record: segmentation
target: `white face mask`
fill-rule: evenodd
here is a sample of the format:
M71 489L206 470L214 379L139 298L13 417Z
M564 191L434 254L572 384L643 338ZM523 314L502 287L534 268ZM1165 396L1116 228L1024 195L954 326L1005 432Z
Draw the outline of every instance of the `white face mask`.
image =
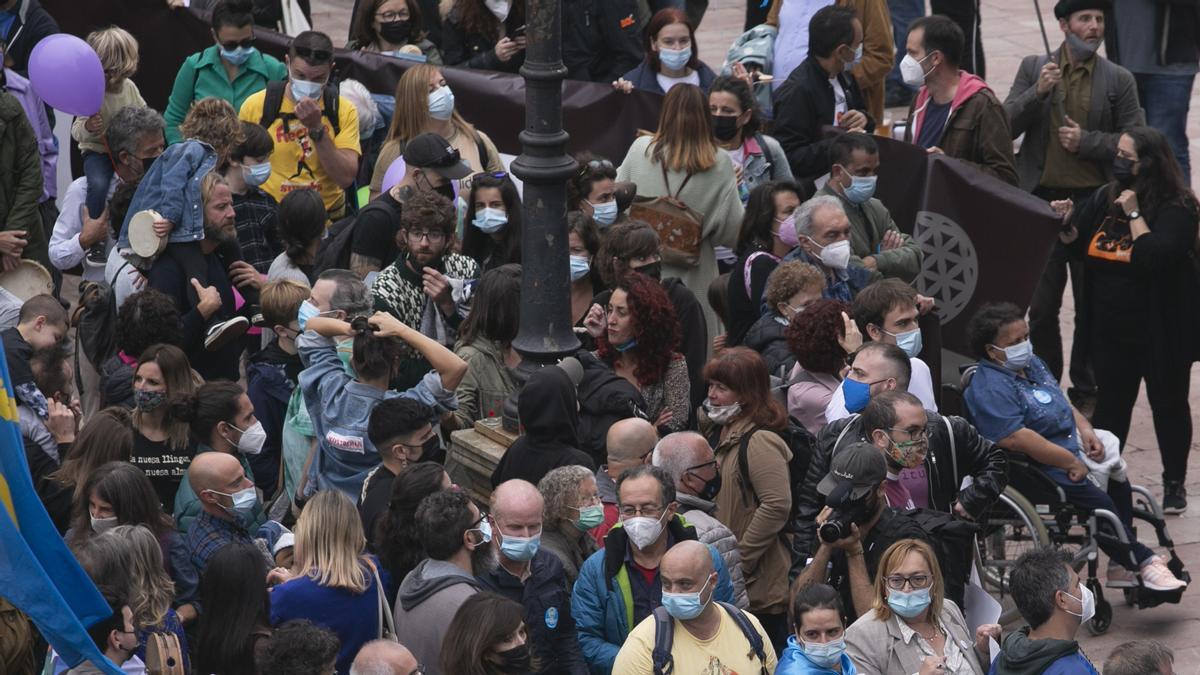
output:
M848 265L851 253L850 242L846 240L835 242L823 247L818 244L810 237L806 237L815 245L820 248L819 258L823 264L832 269L841 270L845 270Z
M235 444L240 451L247 455L257 455L261 452L266 439L265 429L259 420L245 430L242 430L231 424L228 425L242 434L236 444Z
M447 84L428 94L428 109L431 116L435 119L443 121L450 119L453 113L455 104L455 99L452 91Z
M912 87L919 87L924 83L926 76L921 63L930 56L928 55L919 61L911 55L906 54L900 64L900 72L904 83Z
M662 520L666 516L666 512L657 519L641 516L625 519L622 526L626 531L630 540L637 549L643 550L654 543L659 537L663 530Z
M1077 614L1069 610L1065 610L1070 614L1080 617L1081 623L1086 623L1094 617L1096 611L1094 594L1081 580L1079 586L1080 597L1076 597L1064 591L1064 594L1073 599L1080 601L1081 605L1081 613Z
M118 525L118 519L115 515L110 517L102 518L91 517L91 524L94 534L102 534Z
M485 0L485 4L495 17L502 22L506 20L511 8L511 0Z

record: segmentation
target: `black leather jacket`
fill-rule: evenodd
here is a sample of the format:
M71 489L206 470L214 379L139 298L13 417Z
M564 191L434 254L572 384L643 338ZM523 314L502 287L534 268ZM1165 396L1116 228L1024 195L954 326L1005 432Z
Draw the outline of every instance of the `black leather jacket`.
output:
M976 516L984 512L998 497L1008 483L1007 460L1003 450L979 434L969 422L958 416L943 416L927 410L930 431L929 448L925 463L929 481L930 508L950 513L955 501L960 502L969 515ZM792 576L798 574L815 550L817 542L814 520L824 506L824 500L815 487L828 472L835 444L842 448L855 441L866 441L860 417L854 415L828 424L821 432L799 495L792 544L793 555ZM959 490L963 477L970 475L974 482L967 488ZM954 436L952 441L945 421L953 430Z

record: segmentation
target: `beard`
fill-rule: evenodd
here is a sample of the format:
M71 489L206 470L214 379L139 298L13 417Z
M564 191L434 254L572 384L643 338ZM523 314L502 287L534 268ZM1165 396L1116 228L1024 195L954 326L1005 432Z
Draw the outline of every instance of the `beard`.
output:
M493 546L489 543L479 546L471 552L471 560L473 573L477 576L482 576L489 572L494 571L499 565L499 560Z
M211 223L206 220L203 229L205 239L220 243L227 243L236 239L236 229L231 233L220 224L215 224Z

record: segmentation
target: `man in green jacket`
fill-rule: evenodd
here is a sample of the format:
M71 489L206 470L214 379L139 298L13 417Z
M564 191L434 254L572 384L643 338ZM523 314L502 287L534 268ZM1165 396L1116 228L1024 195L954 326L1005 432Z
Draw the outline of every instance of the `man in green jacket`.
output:
M922 251L909 235L902 233L897 227L885 205L874 196L879 162L878 146L870 134L846 133L833 140L829 149L831 165L829 182L816 194L834 196L841 199L851 226L850 232L851 252L859 259L862 266L874 272L873 281L882 278L898 278L908 283L912 282L920 272L923 256Z
M21 258L33 260L50 269L47 244L39 203L43 192L43 179L36 135L19 101L6 91L0 89L0 269L7 270L14 268Z

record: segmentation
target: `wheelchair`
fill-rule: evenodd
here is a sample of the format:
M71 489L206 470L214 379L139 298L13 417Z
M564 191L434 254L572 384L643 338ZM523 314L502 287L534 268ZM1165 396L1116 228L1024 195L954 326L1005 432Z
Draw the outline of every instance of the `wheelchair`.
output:
M1068 502L1062 488L1023 455L1008 452L1009 484L994 504L978 519L980 530L976 540L975 563L982 587L1000 603L1002 607L1000 623L1004 624L1020 616L1010 598L1009 573L1017 558L1026 551L1042 546L1050 546L1067 551L1096 599L1096 614L1085 626L1092 635L1104 634L1111 627L1112 605L1105 599L1098 575L1100 545L1115 542L1128 545L1129 540L1117 514L1107 510L1085 510ZM1161 506L1146 487L1131 484L1133 496L1133 517L1153 527L1158 542L1169 554L1168 568L1179 578L1190 584L1191 579L1175 549L1167 530ZM1135 587L1122 589L1125 603L1143 609L1166 603L1178 604L1186 587L1168 592L1151 590L1144 586L1138 572ZM965 392L977 366L971 365L962 369L961 391Z

